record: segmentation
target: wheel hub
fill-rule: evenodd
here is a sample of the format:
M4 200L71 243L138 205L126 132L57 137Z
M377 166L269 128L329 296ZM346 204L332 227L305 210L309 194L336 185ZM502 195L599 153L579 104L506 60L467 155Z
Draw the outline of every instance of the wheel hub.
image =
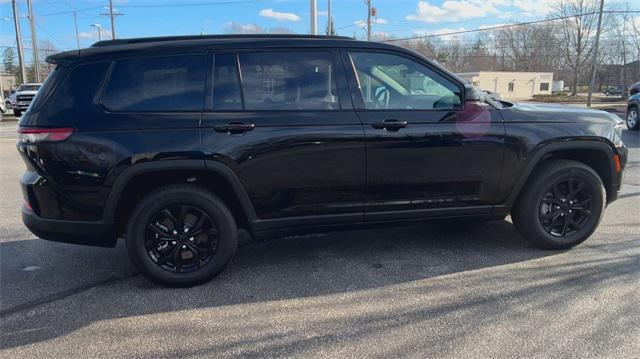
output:
M551 186L541 200L539 217L541 225L550 234L557 237L565 237L579 231L584 225L591 215L590 206L592 196L587 184L582 180L571 178L572 179L563 180Z

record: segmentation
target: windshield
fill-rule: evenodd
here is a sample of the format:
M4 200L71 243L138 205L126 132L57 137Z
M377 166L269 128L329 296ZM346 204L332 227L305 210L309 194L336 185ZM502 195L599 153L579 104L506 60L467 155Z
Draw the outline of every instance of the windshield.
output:
M25 91L37 91L42 86L38 84L39 85L20 85L16 91L18 92Z

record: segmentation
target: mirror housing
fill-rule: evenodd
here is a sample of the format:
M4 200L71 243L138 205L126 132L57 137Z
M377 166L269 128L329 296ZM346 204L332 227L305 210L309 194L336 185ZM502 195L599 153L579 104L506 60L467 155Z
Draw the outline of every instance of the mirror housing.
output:
M464 97L465 102L480 102L484 101L485 97L485 95L483 91L478 87L470 85L466 85L465 88L465 99Z

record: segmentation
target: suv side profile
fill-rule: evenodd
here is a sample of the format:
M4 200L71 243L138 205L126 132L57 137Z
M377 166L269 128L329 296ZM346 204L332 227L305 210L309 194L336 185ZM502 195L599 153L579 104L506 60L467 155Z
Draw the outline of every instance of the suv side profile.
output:
M53 55L46 60L57 66L20 122L18 148L28 168L21 178L25 201L22 211L24 224L37 236L49 240L109 247L124 237L129 255L140 272L155 282L170 286L190 286L208 281L225 268L236 251L239 230L258 238L288 234L441 218L494 219L510 215L521 234L540 248L570 248L587 239L595 231L607 204L616 200L628 154L621 140L622 120L605 112L547 105L519 104L493 100L438 65L409 50L391 45L334 37L283 35L237 35L130 39L97 42L90 48Z

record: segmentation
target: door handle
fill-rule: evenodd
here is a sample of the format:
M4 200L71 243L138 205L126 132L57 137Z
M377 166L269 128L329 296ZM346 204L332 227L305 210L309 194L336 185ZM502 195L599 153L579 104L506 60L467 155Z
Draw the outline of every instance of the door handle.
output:
M391 131L398 131L399 129L407 127L408 125L407 121L400 121L391 119L387 119L382 122L375 123L371 125L373 128L378 129L385 129Z
M248 124L237 122L232 122L225 125L218 125L214 126L214 130L217 132L232 134L239 134L247 132L253 130L256 126L253 124Z

